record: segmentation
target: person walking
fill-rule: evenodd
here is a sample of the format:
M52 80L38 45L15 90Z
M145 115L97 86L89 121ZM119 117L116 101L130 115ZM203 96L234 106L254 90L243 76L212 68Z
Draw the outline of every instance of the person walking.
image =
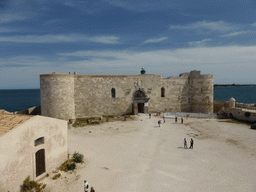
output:
M151 119L151 113L149 113L149 119Z
M183 116L181 119L181 124L183 124Z
M163 123L165 123L165 116L163 116Z
M175 123L177 123L177 117L175 117Z
M185 137L184 140L184 148L187 148L187 141Z
M193 146L194 142L192 138L191 137L190 145L190 149L193 149Z
M90 192L95 192L95 191L93 187L92 186Z
M84 182L84 192L89 192L89 184L85 179Z
M158 122L160 128L161 120L158 121Z

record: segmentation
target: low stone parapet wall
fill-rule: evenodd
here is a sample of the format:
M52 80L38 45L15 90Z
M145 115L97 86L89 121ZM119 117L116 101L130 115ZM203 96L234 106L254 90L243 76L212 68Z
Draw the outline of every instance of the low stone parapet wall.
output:
M256 110L256 106L255 108L256 104L248 104L240 103L236 103L235 107L236 105L236 108L243 108L247 109Z
M222 107L226 107L224 108L229 107L229 105L228 101L214 101L214 113L218 113Z
M229 118L231 118L243 121L252 122L250 123L256 122L256 110L250 110L242 108L228 108L230 107L226 108L226 114L227 114Z

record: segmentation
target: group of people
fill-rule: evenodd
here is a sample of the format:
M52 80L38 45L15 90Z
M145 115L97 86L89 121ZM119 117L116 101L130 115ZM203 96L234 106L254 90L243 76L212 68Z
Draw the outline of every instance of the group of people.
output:
M160 127L161 121L160 119L158 122L159 127ZM163 123L165 123L165 116L163 116Z
M193 146L194 142L192 138L191 138L190 142L190 146L189 149L193 149ZM185 137L184 140L184 148L187 148L187 141Z
M175 119L175 123L177 123L178 118L176 116ZM181 124L183 124L183 117L181 117Z
M179 118L175 117L175 123L177 123L178 119ZM159 127L160 127L161 121L160 119L158 122ZM165 123L165 116L163 116L163 123ZM183 117L181 117L181 124L183 124ZM151 113L149 113L149 119L151 119Z
M84 192L89 192L89 184L85 179L84 182ZM92 187L91 186L90 192L95 192L94 188Z

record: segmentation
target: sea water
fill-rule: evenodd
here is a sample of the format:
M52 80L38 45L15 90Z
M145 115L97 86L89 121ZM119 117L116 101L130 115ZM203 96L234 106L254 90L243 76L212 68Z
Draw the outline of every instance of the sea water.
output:
M17 89L13 90L0 90L0 109L3 109L10 112L19 111L21 111L27 109L31 107L38 106L40 105L40 89Z
M19 111L24 110L31 107L38 106L40 105L40 89L17 89L15 90L0 90L0 109L3 109L10 112ZM236 102L247 103L256 103L256 86L243 86L239 87L215 87L214 90L214 100L217 101L227 101L232 97L236 98Z
M214 101L228 101L232 96L236 101L236 102L248 104L252 103L256 103L256 86L241 86L237 87L215 87L214 90Z

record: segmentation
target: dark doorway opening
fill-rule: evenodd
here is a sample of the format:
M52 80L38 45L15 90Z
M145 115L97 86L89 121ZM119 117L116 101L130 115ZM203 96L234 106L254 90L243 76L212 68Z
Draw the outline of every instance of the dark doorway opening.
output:
M36 157L36 177L44 173L45 171L45 149L40 149L42 150L37 151L35 155Z
M144 103L138 103L138 113L144 113Z

